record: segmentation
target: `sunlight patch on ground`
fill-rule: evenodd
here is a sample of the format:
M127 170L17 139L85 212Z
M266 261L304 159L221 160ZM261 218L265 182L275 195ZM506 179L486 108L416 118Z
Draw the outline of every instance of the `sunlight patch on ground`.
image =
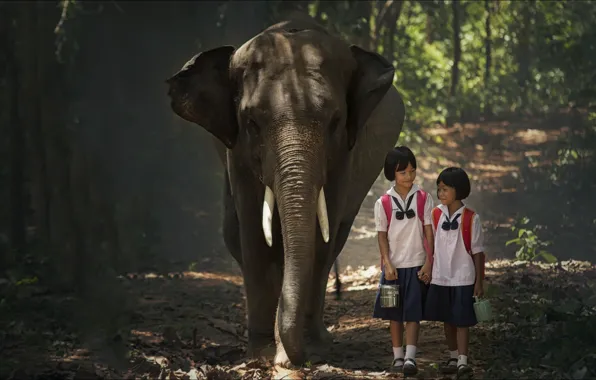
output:
M492 161L500 160L505 163L517 163L521 158L521 154L517 152L505 151L501 154L499 155L494 155L496 156L492 158L494 160Z
M66 362L74 362L84 360L88 358L90 354L90 353L88 349L75 349L73 353L67 356L63 357L55 358L55 359Z
M526 129L528 130L518 132L513 136L522 140L521 142L528 145L535 145L542 144L548 141L548 136L546 132L542 130L532 129Z
M373 290L377 289L378 285L370 284L372 285L363 285L353 286L349 286L345 288L345 291L356 291L369 290ZM344 290L342 287L342 291Z
M239 275L234 275L223 273L202 272L188 271L183 272L177 272L167 273L165 276L157 273L128 273L125 277L132 280L139 279L141 280L146 279L174 279L174 280L182 278L189 279L194 279L218 281L228 282L239 286L243 284L242 277Z
M510 166L491 164L481 164L473 163L473 162L468 164L468 167L474 169L485 171L494 172L494 171L501 172L515 172L519 171L517 167L512 165Z
M443 158L441 158L441 159L430 156L426 156L427 160L442 167L453 166L459 166L459 164L460 163Z
M341 326L336 330L344 333L355 330L376 330L384 328L380 323L371 322L370 317L366 316L368 317L363 317L351 320L347 322L340 320Z
M352 235L351 234L350 239L356 240L367 239L376 238L377 234L376 230L372 229L372 230L366 226L362 226L358 227L354 226L350 229L356 235Z
M354 270L349 264L344 271L340 273L340 277L342 284L342 291L374 290L377 286L379 276L381 271L379 265L372 265L367 267L361 266ZM331 292L335 291L335 274L331 272L328 279L327 287L327 291Z
M183 272L185 278L198 279L216 280L228 282L235 284L233 285L241 286L243 283L242 277L237 275L232 275L219 273L201 272L194 272L188 271L190 272Z
M542 152L537 150L532 150L534 151L526 151L524 154L525 157L538 157L542 156Z
M504 172L485 172L487 173L473 174L469 174L472 180L485 179L490 179L501 178L508 175L510 173Z

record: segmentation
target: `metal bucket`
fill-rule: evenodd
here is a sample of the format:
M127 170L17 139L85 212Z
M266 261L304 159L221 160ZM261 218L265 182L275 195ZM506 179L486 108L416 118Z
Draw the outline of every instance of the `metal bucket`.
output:
M474 309L475 314L478 322L484 322L492 320L493 318L492 308L490 303L488 300L484 299L479 300L478 297L473 297L475 298Z
M398 307L400 300L399 289L399 285L395 284L385 284L380 286L380 303L382 308L391 308Z

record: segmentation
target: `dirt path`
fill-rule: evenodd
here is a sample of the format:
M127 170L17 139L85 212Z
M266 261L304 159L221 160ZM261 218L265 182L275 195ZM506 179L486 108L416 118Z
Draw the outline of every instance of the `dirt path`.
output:
M118 349L89 352L78 338L59 329L61 321L46 317L38 319L38 325L20 329L20 334L12 329L4 333L2 358L15 362L19 370L2 373L2 378L76 379L169 379L356 378L399 378L403 376L387 372L391 356L387 324L370 318L378 271L371 269L345 273L346 292L344 299L337 301L328 293L325 321L336 341L328 348L311 351L307 365L298 371L274 370L269 362L245 360L246 337L241 277L232 275L198 272L187 272L166 277L147 276L121 279L124 287L137 304L129 327L132 334L124 336L121 346L130 350L130 357L118 356ZM577 299L593 299L592 307L596 305L596 294L585 284L596 279L596 270L592 264L568 263L560 270L527 266L506 261L491 262L487 271L491 299L497 319L494 323L482 324L473 329L470 357L477 378L560 378L561 370L590 375L587 369L596 364L596 357L586 356L596 337L596 330L585 329L591 323L583 317L573 317L572 310L582 303ZM444 379L437 371L437 365L446 355L441 326L435 323L423 323L418 354L420 372L415 378ZM22 336L32 329L46 343L46 352L34 351ZM560 340L562 331L572 334L568 340ZM565 298L564 306L552 301Z
M2 356L11 364L9 372L0 374L9 378L23 378L42 373L41 378L119 378L257 378L282 377L288 373L275 373L267 363L245 361L246 336L244 300L240 272L229 254L216 251L197 265L196 271L162 277L150 276L123 278L121 285L135 307L130 324L130 334L117 334L115 347L131 349L131 357L118 357L116 348L90 353L80 339L66 333L59 313L37 316L33 322L11 324L2 337ZM468 203L482 215L486 232L487 252L490 258L512 257L513 248L505 248L504 242L511 237L510 227L522 204L528 213L537 212L524 190L529 185L519 181L526 173L530 157L540 157L533 165L547 164L557 147L556 140L565 129L540 129L535 125L494 123L480 126L471 124L425 130L425 134L442 137L443 144L426 144L419 156L419 182L429 191L433 192L436 175L443 167L453 164L464 166L475 183ZM372 205L390 184L379 178L363 203L348 242L339 258L345 290L343 299L338 301L333 298L333 276L329 281L325 320L336 341L328 349L312 351L307 367L289 375L306 375L313 378L346 377L370 378L399 376L385 372L391 360L388 323L371 319L375 291L379 272L379 259L372 215ZM519 287L521 273L513 263L494 261L487 272L489 288L498 290L492 296L501 319L498 323L478 327L472 336L470 359L478 379L495 363L495 349L499 356L515 355L506 348L516 341L508 335L508 320L519 318L522 302L510 303L513 298L530 298L557 282L553 280L527 280L526 289ZM431 379L440 378L435 365L446 356L442 327L435 323L423 323L418 354L421 378ZM42 304L54 304L53 296L36 291L22 295ZM552 271L535 274L536 278L555 278L567 287L572 277L561 278ZM28 335L36 336L40 350L32 351ZM588 265L585 273L596 278L593 266ZM586 281L576 275L573 281ZM102 310L90 310L101 316Z

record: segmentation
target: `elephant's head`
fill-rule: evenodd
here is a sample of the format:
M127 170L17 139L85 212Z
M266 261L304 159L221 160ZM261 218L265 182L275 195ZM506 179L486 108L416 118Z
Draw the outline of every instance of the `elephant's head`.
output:
M241 155L265 194L263 228L267 244L272 245L271 218L276 202L279 208L285 256L284 277L278 312L278 331L291 362L301 361L303 314L302 303L308 292L317 236L317 214L324 241L329 240L329 228L323 188L329 171L345 163L342 159L355 145L363 125L391 86L394 74L394 67L379 55L340 41L316 27L298 29L288 24L278 24L255 37L236 50L230 46L224 46L200 53L187 62L185 66L169 80L172 108L179 116L204 128L217 138L237 155Z

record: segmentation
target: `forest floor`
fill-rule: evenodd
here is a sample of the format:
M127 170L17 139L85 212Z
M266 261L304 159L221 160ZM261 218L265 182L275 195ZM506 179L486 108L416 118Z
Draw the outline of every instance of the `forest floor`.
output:
M12 313L0 313L0 379L42 378L61 379L74 378L247 379L272 378L397 378L403 375L387 372L392 359L388 323L371 318L379 273L377 244L371 210L374 201L389 185L380 178L364 202L347 244L339 259L343 289L342 300L336 300L333 293L334 277L330 275L324 320L336 341L328 347L311 349L306 366L294 371L273 368L268 360L246 360L245 310L241 275L235 263L224 251L206 253L192 270L166 275L132 275L119 279L123 296L113 304L130 302L131 315L108 343L96 344L97 334L76 334L68 313L76 305L71 297L52 294L36 284L13 286L0 279L0 300L11 290ZM457 124L449 128L424 129L424 134L432 137L419 155L419 181L429 192L435 189L434 181L440 169L451 164L462 165L471 176L474 186L469 203L481 215L486 232L486 249L488 256L486 293L495 311L496 320L472 328L469 358L477 378L584 379L596 376L596 268L588 260L594 253L594 246L567 231L549 232L550 250L563 260L557 264L531 264L513 259L516 246L505 247L505 242L513 238L511 228L522 215L539 221L547 217L540 213L550 201L547 193L540 198L527 187L537 181L528 171L528 167L549 166L556 160L557 140L568 130L527 121L518 123ZM417 378L442 379L436 368L447 356L441 324L423 322L417 356L420 370ZM104 321L113 318L108 309L88 304L83 313Z

